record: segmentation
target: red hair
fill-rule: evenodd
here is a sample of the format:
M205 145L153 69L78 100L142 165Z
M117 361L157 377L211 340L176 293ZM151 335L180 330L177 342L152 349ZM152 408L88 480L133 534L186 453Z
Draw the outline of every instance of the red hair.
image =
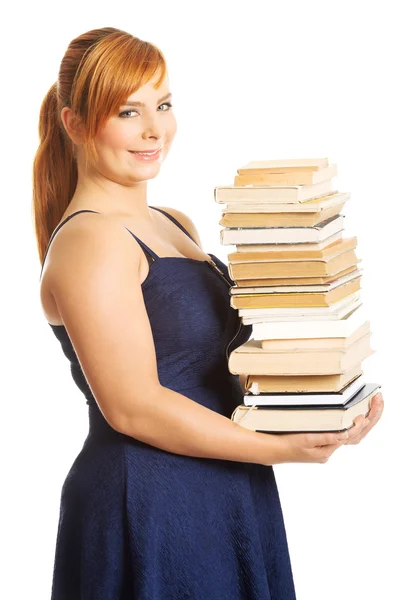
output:
M33 160L33 189L32 208L38 252L41 264L51 235L65 211L76 189L78 175L75 154L75 147L65 130L60 115L63 107L67 106L81 119L85 133L83 148L86 160L95 161L97 157L93 140L110 116L116 113L129 96L150 80L160 69L160 75L155 85L158 90L167 72L165 57L157 47L119 29L106 27L89 31L71 41L61 62L57 81L51 86L41 105L39 119L39 145Z

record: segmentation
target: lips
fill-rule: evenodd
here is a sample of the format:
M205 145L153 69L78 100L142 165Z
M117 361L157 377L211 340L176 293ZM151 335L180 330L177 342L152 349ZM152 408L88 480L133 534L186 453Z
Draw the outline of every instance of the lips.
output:
M159 148L152 150L145 150L137 151L129 150L130 152L135 153L147 154L152 155L150 154L155 154L160 151L162 147L159 147Z

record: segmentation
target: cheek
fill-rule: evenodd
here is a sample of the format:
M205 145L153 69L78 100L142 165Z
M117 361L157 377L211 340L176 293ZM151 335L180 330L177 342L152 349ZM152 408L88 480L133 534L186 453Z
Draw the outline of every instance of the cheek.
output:
M100 148L105 150L109 149L114 150L118 150L120 149L125 150L129 149L129 139L132 137L128 135L127 127L122 124L116 122L106 126L97 137Z
M168 128L168 132L171 139L173 139L177 130L177 121L175 116L173 114L173 118L172 118Z

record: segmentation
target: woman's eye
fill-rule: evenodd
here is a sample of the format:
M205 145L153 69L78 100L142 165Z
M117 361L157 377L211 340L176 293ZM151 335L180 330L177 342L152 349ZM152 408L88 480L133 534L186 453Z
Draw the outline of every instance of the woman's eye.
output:
M120 117L124 117L125 116L130 114L128 113L137 112L135 109L130 109L130 110L123 111L120 113L119 114ZM169 109L172 108L172 104L168 102L166 102L159 106L167 106ZM163 111L160 112L168 112L168 109L167 111Z

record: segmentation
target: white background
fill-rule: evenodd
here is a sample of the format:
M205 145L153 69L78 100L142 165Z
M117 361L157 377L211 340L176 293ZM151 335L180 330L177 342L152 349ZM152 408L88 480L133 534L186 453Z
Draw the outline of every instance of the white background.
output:
M2 70L1 121L3 135L1 232L3 285L1 323L3 357L1 543L4 550L0 596L9 600L49 598L62 483L87 434L87 407L69 372L69 365L41 310L38 291L39 266L31 217L31 165L37 145L38 114L43 97L57 77L60 61L71 39L95 27L116 26L159 46L167 58L178 130L174 144L158 177L148 183L148 203L179 208L192 218L200 232L203 248L224 260L233 247L220 246L218 222L222 208L213 201L213 186L232 183L237 168L251 160L304 157L326 157L338 166L338 190L352 192L344 213L346 234L358 236L358 256L363 260L362 298L370 316L374 354L362 364L368 381L381 383L386 408L379 424L358 446L342 446L325 465L292 464L275 466L285 519L298 600L337 600L399 598L398 437L399 403L397 382L398 360L398 314L399 116L398 60L400 47L395 2L254 2L150 2L111 3L103 8L98 2L14 4L3 24L1 43Z

